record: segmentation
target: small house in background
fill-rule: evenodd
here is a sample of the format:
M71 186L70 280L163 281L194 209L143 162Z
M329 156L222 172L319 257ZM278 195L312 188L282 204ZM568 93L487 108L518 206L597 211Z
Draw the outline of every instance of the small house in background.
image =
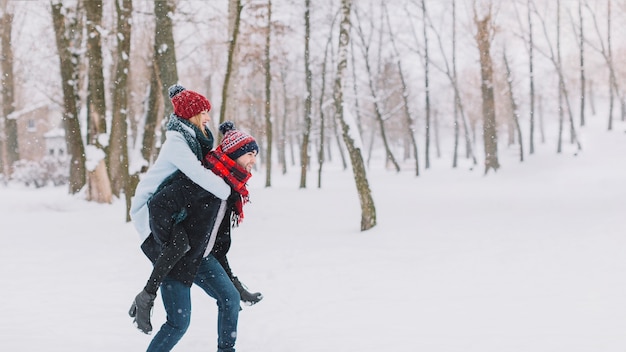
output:
M47 150L47 156L61 158L66 156L66 149L67 147L65 139L65 132L63 128L57 127L44 134L46 150Z
M39 161L45 156L64 156L66 153L66 148L63 130L59 128L61 117L61 112L52 105L48 104L43 104L16 111L8 117L17 119L18 135L18 143L20 159L34 161Z

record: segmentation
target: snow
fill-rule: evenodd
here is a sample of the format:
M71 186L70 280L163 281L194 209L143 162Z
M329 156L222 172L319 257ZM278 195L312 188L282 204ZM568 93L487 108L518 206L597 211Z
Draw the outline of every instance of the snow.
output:
M272 174L273 187L266 188L262 169L251 180L252 203L247 206L245 222L235 232L229 259L237 276L252 290L264 293L263 301L241 311L237 352L268 352L369 351L482 352L625 351L626 345L626 225L624 218L626 193L625 135L623 123L614 132L588 126L581 130L584 152L556 154L553 145L542 145L521 164L515 151L500 147L501 170L484 176L480 167L471 172L467 166L451 169L449 160L434 160L431 168L417 177L406 166L400 174L372 165L368 173L377 210L378 226L360 233L360 209L351 172L332 165L325 166L323 189L316 189L316 172L309 172L308 189L299 189L299 170L294 165L288 175ZM140 251L133 225L125 222L123 199L106 206L84 201L82 196L68 196L66 187L29 188L13 184L0 187L0 208L3 244L0 248L0 276L4 279L0 304L0 351L144 351L152 337L136 330L127 314L131 300L144 284L151 267ZM193 312L190 329L174 351L208 351L216 349L216 309L214 301L196 287L192 288ZM163 305L158 297L152 319L155 328L164 322Z

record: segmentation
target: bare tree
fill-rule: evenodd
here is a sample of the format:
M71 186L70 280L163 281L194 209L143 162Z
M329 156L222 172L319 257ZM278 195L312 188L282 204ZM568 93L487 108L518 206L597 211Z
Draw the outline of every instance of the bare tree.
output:
M606 44L601 35L596 14L585 0L585 4L591 15L598 38L599 45L596 45L589 42L590 47L594 49L600 53L606 62L609 72L609 100L608 123L608 130L612 130L613 126L613 115L615 94L619 97L621 104L622 121L626 112L626 102L619 86L617 76L615 72L615 66L612 53L611 20L611 0L609 0L607 4L607 35Z
M431 65L436 69L444 73L450 82L454 93L454 136L453 168L457 167L459 136L459 116L463 127L465 141L466 153L467 157L472 159L473 166L477 164L477 160L472 145L472 139L467 121L464 104L461 95L457 77L456 60L456 0L452 1L452 54L451 65L448 61L446 51L443 45L443 41L439 32L433 25L428 15L426 19L428 22L432 33L434 33L442 57L443 65L429 59ZM420 56L424 56L422 53Z
M156 137L157 125L162 120L161 116L164 114L163 110L165 105L161 90L161 85L156 66L156 58L154 55L150 68L150 81L147 93L146 111L144 118L144 125L141 149L142 158L148 163L142 167L145 168L153 162L157 154Z
M586 88L585 74L584 55L584 43L585 39L584 32L583 20L582 9L582 0L578 0L578 5L579 29L579 43L580 75L580 125L583 126L585 125L585 110Z
M524 162L524 154L523 141L521 129L519 121L519 116L518 105L515 99L513 91L513 80L511 71L506 54L504 51L503 56L503 60L505 65L506 71L506 79L508 86L508 90L507 94L510 102L512 114L512 119L514 123L517 134L520 147L520 162Z
M391 162L397 172L400 172L400 167L395 158L391 150L386 133L384 122L386 115L383 111L383 108L381 104L381 93L377 91L373 80L374 76L374 73L372 69L369 56L370 44L365 41L365 34L360 23L358 12L355 11L356 18L359 23L357 27L357 32L361 41L361 47L367 74L370 91L373 101L375 117L378 123L386 155L386 162Z
M267 9L267 28L265 48L265 60L264 64L265 74L265 121L266 143L267 143L266 150L266 158L265 162L266 166L266 178L265 187L271 187L272 155L272 142L273 132L272 128L271 105L271 60L270 53L272 19L272 4L271 0L268 0Z
M424 82L425 104L425 169L430 169L430 139L431 119L431 115L429 79L429 60L428 43L427 20L426 22L427 14L425 0L421 0L421 4L423 19L424 56Z
M413 117L409 107L409 97L408 86L406 81L401 59L394 37L395 37L391 27L391 23L387 8L383 3L383 8L389 32L389 37L394 53L397 67L402 87L403 108L404 112L406 129L410 140L415 161L415 176L419 176L419 160L418 149L415 134L415 120Z
M117 54L115 66L114 86L113 93L111 131L109 145L109 168L111 180L112 192L119 197L123 189L126 202L126 222L131 220L129 214L131 197L139 180L136 174L131 180L129 173L128 136L127 132L128 126L128 79L130 67L131 30L132 26L132 0L115 0L117 19Z
M361 231L366 231L376 225L376 211L365 169L358 130L354 130L354 123L352 115L347 115L344 109L343 87L345 72L347 65L347 58L351 24L350 18L351 6L352 0L342 0L341 5L341 18L339 32L338 57L336 75L333 92L335 104L335 115L337 120L341 123L343 139L348 150L352 165L356 185L359 196L362 211L361 218Z
M18 137L17 120L10 117L15 109L15 88L12 41L13 19L14 15L6 0L2 0L0 4L0 10L2 14L0 26L0 36L2 52L0 54L1 70L2 76L0 80L2 85L2 115L0 119L2 126L0 126L0 162L4 175L8 179L12 173L12 167L13 163L20 159L19 152Z
M281 127L279 135L278 148L278 154L279 162L282 167L282 171L281 169L283 175L287 174L287 160L286 156L287 140L287 128L289 104L287 82L287 76L286 69L281 69L280 74L282 90L283 98L283 105L281 123Z
M528 0L527 7L528 5L527 17L529 29L528 30L529 35L528 40L529 62L529 83L530 107L529 112L530 122L529 126L530 128L529 136L529 154L534 154L534 142L535 120L535 99L534 76L534 66L533 68L534 58L533 52L534 44L533 33L531 5L532 0Z
M309 162L309 156L308 152L312 121L311 122L312 99L312 75L310 67L310 35L311 31L310 16L310 0L305 0L305 9L304 18L305 22L304 55L304 67L306 87L306 94L304 110L304 128L301 148L300 169L301 173L300 182L300 188L306 188L306 179Z
M333 17L333 20L330 27L330 32L327 38L325 47L320 76L321 81L320 85L321 89L320 93L318 109L319 117L319 146L317 154L318 160L318 181L317 186L321 189L322 181L322 173L325 160L326 133L326 115L325 111L327 110L326 83L328 61L332 59L332 42L334 29L339 13ZM341 154L341 158L345 169L346 165L339 139L337 142L338 148ZM353 82L353 89L356 89L356 82ZM356 103L358 100L355 95ZM336 123L332 126L335 127Z
M561 28L560 21L560 0L557 0L556 29L556 49L554 49L550 40L545 19L540 16L533 4L534 11L541 22L549 53L537 50L548 58L552 63L556 71L558 78L559 123L559 127L557 147L557 153L561 153L562 149L562 135L564 123L564 112L566 107L569 117L571 141L577 145L578 150L582 149L581 145L577 137L575 127L572 111L569 100L569 96L565 81L564 75L562 67L560 42L561 38L560 32Z
M517 16L517 19L523 32L517 35L523 39L528 56L528 64L529 69L528 73L529 83L529 105L530 103L529 112L529 155L534 154L536 121L535 106L536 97L535 99L534 58L534 48L535 46L533 32L533 28L532 13L537 11L533 11L534 4L533 0L527 0L526 7L526 19L528 27L528 37L523 30L523 25L517 7L516 2L513 2Z
M81 135L81 130L78 118L78 104L80 100L78 94L78 64L80 60L78 51L71 48L80 47L82 41L79 18L77 13L63 7L62 3L59 1L51 3L51 10L60 67L63 97L63 119L67 148L70 157L69 190L70 194L76 194L82 189L86 182L85 149ZM69 18L65 15L67 11Z
M480 55L481 77L482 108L483 122L483 135L485 154L485 174L492 168L495 172L500 167L498 159L497 148L497 134L496 125L493 71L493 65L490 52L495 30L492 21L492 14L491 5L490 3L486 14L479 18L475 9L474 16L474 21L477 27L477 32L475 37Z
M236 49L241 17L241 12L243 7L240 0L229 0L229 23L232 23L232 31L229 36L229 42L227 64L223 85L222 94L222 100L220 108L220 124L226 121L226 108L227 108L230 79L233 72L235 51Z
M102 53L100 28L102 28L102 0L85 1L87 36L87 47L86 54L88 61L88 84L87 107L88 113L87 126L87 146L92 149L90 153L90 163L96 166L92 169L88 168L87 181L87 199L101 203L111 203L112 199L111 185L105 161L106 152L105 147L100 141L101 136L105 136L107 132L106 119L106 109Z
M164 116L167 117L173 112L173 107L170 103L168 89L174 84L178 83L178 76L175 45L173 34L172 14L175 12L175 0L154 0L155 28L153 60L158 76L158 82L160 85ZM161 137L164 138L164 132Z

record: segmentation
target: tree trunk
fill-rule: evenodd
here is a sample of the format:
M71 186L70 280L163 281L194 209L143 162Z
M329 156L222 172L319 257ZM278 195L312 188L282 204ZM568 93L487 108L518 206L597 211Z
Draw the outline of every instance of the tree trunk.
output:
M286 149L287 147L287 131L288 127L287 123L289 114L289 104L287 82L287 75L286 70L282 69L281 72L281 79L283 98L283 105L281 123L281 129L280 129L278 146L279 161L282 167L282 174L286 175L288 170L287 165Z
M149 165L151 165L158 153L156 142L157 125L162 121L161 117L165 115L163 108L169 99L169 94L166 98L162 96L160 80L159 79L156 64L156 55L150 68L150 84L147 99L147 109L145 113L141 150L141 154L145 162L140 172L145 172Z
M497 153L497 134L496 125L493 71L493 66L490 54L490 49L492 38L491 9L482 19L478 19L475 14L474 20L477 26L477 32L476 37L478 48L480 54L481 76L482 109L483 119L483 135L485 154L485 175L491 169L497 171L500 166Z
M429 82L429 58L428 47L427 24L427 13L425 5L425 0L421 0L421 4L423 16L423 25L424 47L424 82L425 104L425 169L430 169L430 130L431 126L430 105Z
M592 116L596 116L595 99L593 85L593 81L592 79L589 83L588 94L589 100Z
M271 35L272 5L271 0L268 0L267 10L268 8L267 28L265 48L265 61L264 65L265 73L265 116L266 148L266 178L265 187L271 187L272 157L273 133L271 111L271 59L270 55Z
M335 105L335 111L337 120L341 122L343 139L350 155L356 185L359 196L362 211L361 218L361 231L368 230L376 225L376 212L374 203L365 170L361 149L360 137L357 130L350 130L355 126L352 115L345 114L343 96L343 88L345 72L347 65L347 55L350 38L350 18L351 0L342 0L341 5L341 16L338 50L338 56L336 76L333 93Z
M317 187L321 189L322 183L322 176L323 166L326 159L325 156L327 141L329 139L326 135L326 115L325 111L326 89L327 67L329 59L329 52L331 51L332 39L333 39L330 33L326 42L320 77L321 81L320 85L321 87L318 110L320 123L319 124L320 131L319 138L319 146L317 155L318 161L318 180ZM333 19L330 32L332 34L335 23L335 19ZM330 154L330 143L328 143L328 151ZM338 147L341 153L341 146L339 142Z
M306 188L307 173L309 162L309 154L308 152L312 121L311 117L312 105L312 75L310 67L310 0L305 0L305 11L304 16L305 26L304 49L304 67L306 87L306 93L304 111L304 128L301 148L300 152L301 156L300 161L300 188Z
M533 32L531 10L531 4L533 0L528 0L527 4L528 10L528 15L527 15L529 30L529 77L530 95L529 124L530 131L529 132L529 153L530 155L534 154L534 142L535 120L535 97L534 80L533 53L534 47Z
M522 134L520 125L519 120L519 115L518 108L513 92L512 76L507 57L505 52L503 53L503 57L506 70L506 80L508 84L508 94L511 106L512 114L512 118L518 135L517 135L520 146L520 162L524 162L524 152Z
M611 0L608 1L607 28L607 33L608 61L611 88L614 94L611 94L612 97L614 95L620 100L621 121L624 121L626 114L626 102L623 94L619 84L618 83L618 79L615 70L615 66L613 58L612 49L612 41ZM609 130L613 129L612 128L612 114L610 115Z
M78 27L76 17L69 17L67 25L65 16L66 10L59 1L52 4L51 9L57 49L59 58L63 97L63 115L62 119L65 132L67 150L70 157L69 194L77 194L86 184L85 149L80 132L81 130L78 118L78 104L79 98L77 86L78 80L78 65L80 61L79 54L73 48L80 47L81 38L76 36L80 36L81 31Z
M595 49L603 56L609 71L609 97L608 120L608 130L612 130L613 126L613 112L615 103L614 101L616 96L620 99L622 110L622 119L624 118L626 103L618 83L618 79L616 75L614 61L612 57L612 48L611 1L608 1L607 20L607 41L606 48L602 36L602 35L598 25L598 21L595 14L589 4L585 3L591 15L598 38L599 46ZM590 87L590 94L592 110L595 115L595 108L593 98L592 88L591 82Z
M565 84L565 80L562 67L561 50L560 5L562 1L557 0L557 19L556 23L557 27L556 32L556 40L557 42L556 46L557 55L555 65L559 80L559 117L560 121L559 132L559 141L558 152L561 152L561 148L562 138L561 134L563 129L564 117L563 118L564 110L563 103L567 109L569 118L571 143L576 143L579 151L582 148L578 140L575 129L575 124L571 107L569 100L569 95ZM547 33L545 38L548 38Z
M220 110L220 124L226 121L226 112L229 95L228 97L231 76L235 66L234 58L237 45L241 16L242 7L241 0L229 0L229 9L229 23L233 23L232 30L229 36L229 44L226 70L223 84L222 95L222 100Z
M102 0L91 0L85 2L87 21L87 49L86 54L89 62L88 71L88 120L87 145L102 151L95 153L90 151L88 155L88 165L95 165L94 169L88 168L88 179L87 200L103 203L111 203L112 199L111 186L105 158L107 152L105 146L100 143L100 137L107 134L106 117L106 109L101 41L100 28L102 28Z
M130 188L129 175L128 136L127 130L128 126L128 79L130 67L130 57L132 18L132 0L116 0L117 26L117 53L113 94L111 131L109 145L109 168L111 180L112 193L119 197L122 190L124 192L126 203L126 221L130 221L129 211L131 197L135 190Z
M359 80L357 78L357 70L355 60L355 55L354 42L353 40L350 41L351 51L350 58L351 56L352 71L351 69L352 74L353 84L352 83L353 88L353 92L355 101L355 109L357 126L360 135L363 135L362 120L361 111L359 101L358 84ZM334 26L335 20L333 20L333 28Z
M608 1L607 20L607 51L606 60L609 67L609 79L610 85L609 89L610 95L610 103L608 120L608 131L612 130L613 126L613 120L614 98L616 94L616 81L613 69L612 60L611 30L611 0Z
M390 20L387 7L383 5L387 24L389 30L390 36L389 38L393 48L395 56L397 59L396 63L401 83L403 103L403 107L405 119L405 125L409 139L411 143L411 149L415 159L415 176L419 176L419 159L417 143L415 136L415 120L412 116L409 106L409 93L399 52L394 39L395 36L392 32Z
M458 166L458 152L460 136L459 119L459 108L457 102L460 98L458 94L458 90L455 88L454 97L454 139L453 158L453 162L452 167L455 168ZM452 81L454 85L457 79L456 60L456 0L452 0L452 67L453 72L452 73L453 78Z
M163 116L167 119L173 111L173 107L169 98L168 88L178 82L177 63L171 14L175 12L175 0L154 0L155 24L154 49L154 64L158 75L163 106ZM165 137L165 133L161 133L162 141ZM162 124L163 129L167 124Z
M582 0L579 0L578 5L579 27L579 48L580 70L580 126L585 126L585 99L586 93L585 84L586 86L585 79L584 52L584 39L585 41L584 32L582 10Z
M17 119L9 116L15 111L15 91L13 53L11 40L12 36L13 13L7 4L7 0L3 0L1 9L2 13L0 28L1 45L2 51L0 54L1 70L2 76L0 80L2 87L2 115L0 118L3 124L0 128L4 135L0 135L0 149L2 152L0 155L2 167L2 172L8 181L12 173L13 164L20 159L19 151L18 136Z

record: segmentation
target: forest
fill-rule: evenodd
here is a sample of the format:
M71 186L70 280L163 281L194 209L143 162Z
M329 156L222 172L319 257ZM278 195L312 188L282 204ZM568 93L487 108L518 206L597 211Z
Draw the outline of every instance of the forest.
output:
M25 111L44 104L57 114L67 148L63 171L69 194L84 192L89 201L109 204L114 197L125 198L128 206L138 180L157 156L172 107L166 89L176 83L206 95L212 104L212 131L217 135L217 124L229 120L256 137L260 148L257 170L271 188L273 173L299 173L299 188L323 187L324 166L332 162L352 171L361 206L361 231L376 226L376 212L366 171L374 163L382 164L389 172L409 171L417 177L434 167L463 168L489 175L504 167L499 158L500 153L514 153L520 163L536 153L578 153L586 149L580 134L590 119L601 120L609 134L623 130L626 114L623 59L626 54L623 23L626 18L625 0L223 0L204 1L182 0L61 0L38 1L0 0L1 77L0 150L0 182L15 180L25 160L20 156L18 122Z

